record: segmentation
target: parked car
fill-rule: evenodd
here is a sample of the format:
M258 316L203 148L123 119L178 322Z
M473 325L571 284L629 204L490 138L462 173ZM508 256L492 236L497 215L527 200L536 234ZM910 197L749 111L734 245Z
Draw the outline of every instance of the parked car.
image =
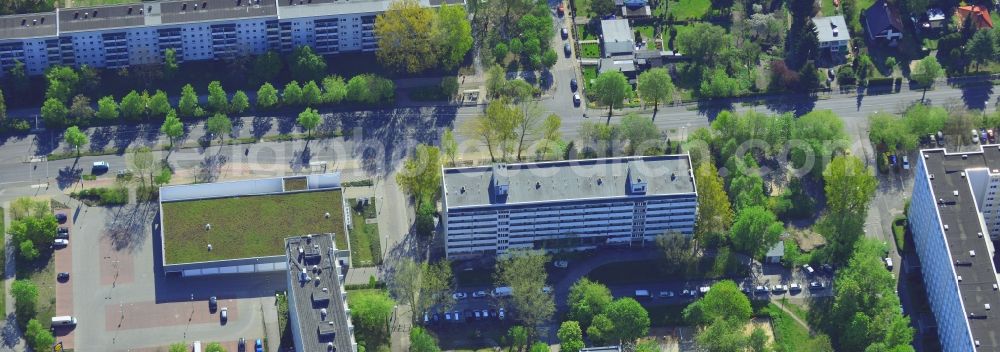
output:
M68 246L69 242L68 239L55 239L53 245L56 247L63 247Z
M572 52L571 46L569 43L565 43L564 46L564 53L567 58L571 56Z
M675 297L675 296L674 292L670 291L660 291L659 293L659 297L662 298L671 298Z
M543 286L542 291L544 293L548 294L552 293L552 287L550 286Z
M450 312L445 312L444 317L446 322L451 322L452 320L452 313Z
M885 265L887 269L887 270L892 271L893 269L893 262L892 258L888 257L885 257L884 260Z
M802 287L797 283L793 283L789 285L789 289L792 293L796 293L801 291L802 289Z
M67 220L67 216L63 213L56 213L55 216L56 220L61 224L66 222Z
M580 106L581 102L581 99L579 93L574 93L573 98L574 107L575 106Z
M699 293L702 295L704 295L708 293L710 289L710 286L703 286L699 287Z
M103 173L108 171L110 167L110 165L105 161L97 161L92 164L92 173L95 174Z
M755 293L758 294L767 294L768 292L767 286L759 285L755 287Z
M788 287L786 285L782 285L778 284L780 285L774 285L772 288L771 292L774 294L782 294L788 291Z
M59 227L57 230L56 236L54 237L58 238L67 239L69 238L69 229L65 227Z
M905 156L905 154L902 158L902 166L904 170L909 170L910 168L910 164L908 160L908 156Z
M568 261L564 260L558 260L560 261L555 261L553 265L557 268L567 268L568 266Z
M497 310L495 309L490 309L489 312L489 316L492 318L497 318L498 316Z
M459 300L461 300L467 298L467 294L463 292L457 292L452 295L454 299Z
M571 91L576 92L578 88L578 82L576 78L574 78L570 80L570 85Z
M220 311L220 319L223 324L227 322L228 320L228 308L226 307L222 307Z
M423 322L425 325L429 324L430 321L430 317L428 312L425 312L423 316Z
M568 31L564 25L561 29L561 34L563 40L568 39Z
M812 290L821 290L825 288L825 284L821 282L815 281L811 282L810 281L809 288Z
M562 3L560 3L557 8L557 13L559 16L563 16L565 12L565 5Z
M972 135L971 142L975 144L979 142L979 134L977 130L976 129L972 129Z
M834 273L834 269L833 265L829 264L822 264L820 267L820 269L828 274L832 274Z
M987 129L987 132L988 140L990 143L994 143L996 139L995 138L994 132L993 129Z
M987 133L985 129L981 129L980 132L980 142L984 144L987 143L988 138L987 137Z
M500 308L498 311L498 317L500 320L504 320L505 318L505 310L504 308Z
M815 271L812 267L807 264L804 264L800 267L802 268L802 272L806 274L811 276L812 275L816 272Z
M440 314L436 313L432 315L431 319L433 323L438 323L440 320Z
M215 311L217 308L217 297L215 296L211 296L208 302L210 312L215 312Z
M246 348L246 346L245 339L241 337L238 342L238 351L240 352L244 352Z
M487 295L486 291L482 290L480 290L472 293L472 297L475 298L482 298L487 296Z
M57 280L61 282L64 282L69 280L70 276L71 275L67 272L59 272L57 275Z
M475 310L473 314L474 314L475 321L476 320L480 320L482 319L481 314L479 310Z
M742 285L741 290L743 293L748 295L752 293L752 288L748 286L743 286Z
M262 352L264 351L263 348L262 340L261 339L257 339L255 342L255 352Z

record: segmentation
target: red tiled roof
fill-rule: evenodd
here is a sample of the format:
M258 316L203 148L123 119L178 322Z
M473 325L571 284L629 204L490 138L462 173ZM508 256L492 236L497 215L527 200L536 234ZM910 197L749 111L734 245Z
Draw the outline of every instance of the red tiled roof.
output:
M960 16L963 20L973 14L973 23L977 29L989 28L993 28L992 20L988 11L986 8L978 5L974 5L970 6L962 6L957 8L956 15Z

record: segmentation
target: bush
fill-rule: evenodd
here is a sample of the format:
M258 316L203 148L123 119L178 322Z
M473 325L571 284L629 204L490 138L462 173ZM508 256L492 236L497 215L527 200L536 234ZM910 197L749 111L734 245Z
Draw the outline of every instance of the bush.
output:
M363 179L365 180L352 181L344 182L340 185L343 187L364 187L373 186L373 181L370 179Z
M102 188L85 189L78 192L73 192L70 196L80 200L89 205L110 206L127 204L128 200L128 190L124 188Z
M853 69L848 65L843 65L838 69L837 74L837 80L838 84L843 85L852 85L856 84L857 80L856 75Z
M889 77L877 77L873 78L869 78L868 81L868 85L870 86L883 85L893 85L895 81L895 78Z

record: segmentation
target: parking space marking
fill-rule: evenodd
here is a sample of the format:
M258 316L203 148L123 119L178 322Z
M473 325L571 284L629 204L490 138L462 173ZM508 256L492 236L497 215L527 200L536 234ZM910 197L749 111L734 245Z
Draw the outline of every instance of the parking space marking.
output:
M183 302L162 303L158 304L152 301L117 304L110 304L105 307L105 329L109 331L135 329L141 329L190 324L221 324L219 313L222 307L228 307L228 320L227 324L231 324L240 318L237 301L232 299L219 299L218 308L215 312L210 312L207 301L203 300Z

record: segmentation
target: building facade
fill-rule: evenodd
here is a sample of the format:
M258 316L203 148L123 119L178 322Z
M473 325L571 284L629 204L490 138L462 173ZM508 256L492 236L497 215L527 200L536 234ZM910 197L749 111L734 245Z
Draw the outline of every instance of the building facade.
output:
M286 276L288 287L289 327L292 333L295 351L358 352L358 346L354 334L354 327L347 301L348 297L344 285L344 275L346 267L336 258L337 250L333 234L314 234L305 236L291 237L285 240Z
M684 155L618 158L515 164L443 169L443 226L446 237L446 253L449 259L485 255L502 255L513 249L541 249L549 251L582 250L610 246L640 246L653 242L657 236L671 232L689 235L693 233L697 200L689 156Z
M54 12L4 16L0 16L0 75L6 75L17 62L23 63L28 74L36 75L55 65L79 66L86 65L97 68L118 68L133 65L162 63L167 49L174 49L177 61L226 60L239 56L258 55L268 51L289 52L300 46L310 46L318 53L324 55L352 52L371 52L377 48L377 38L374 33L375 17L389 7L391 0L166 0L136 4L58 9ZM439 6L443 0L420 0L423 6Z
M1000 184L1000 145L981 146L979 151L963 153L947 153L944 149L922 150L916 164L916 173L908 220L919 259L928 297L936 322L938 338L944 351L1000 351L1000 323L994 322L991 308L1000 305L997 271L993 258L995 251L993 240L1000 234L1000 216L995 192Z

